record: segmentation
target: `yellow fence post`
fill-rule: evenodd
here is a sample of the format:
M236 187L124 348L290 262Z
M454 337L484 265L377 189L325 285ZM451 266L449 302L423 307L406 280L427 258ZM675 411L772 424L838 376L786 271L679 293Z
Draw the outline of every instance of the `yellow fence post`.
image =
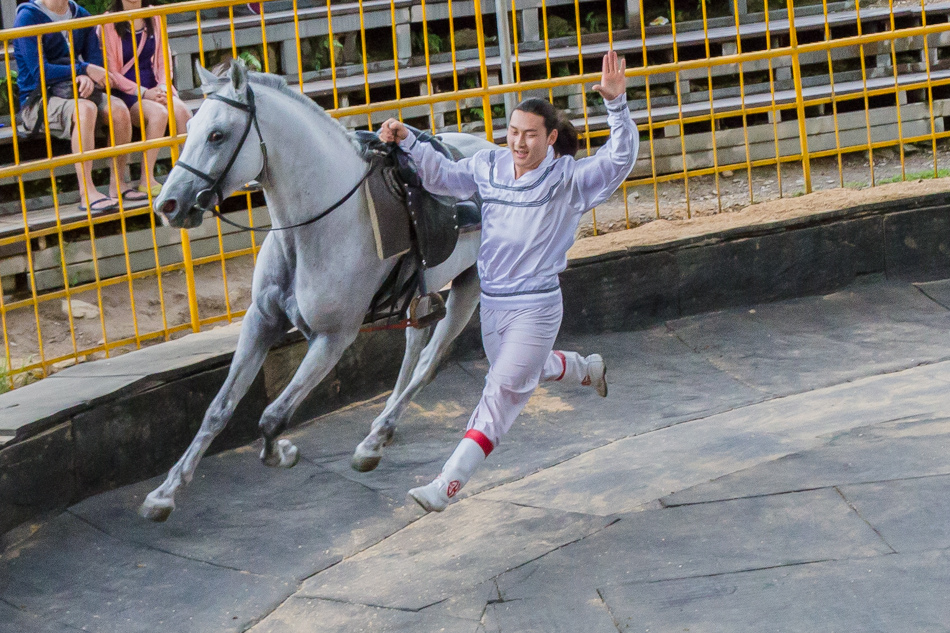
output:
M489 84L486 54L485 49L485 40L483 24L481 4L480 0L474 0L474 6L479 56L480 76L483 90L487 91ZM484 92L482 97L483 111L483 119L485 126L486 137L488 141L494 142L494 136L490 96L487 92Z
M794 0L787 0L790 45L791 49L792 64L800 142L802 164L805 193L811 193L812 188L805 116L804 103L800 63L794 13Z
M200 331L199 317L193 260L189 236L187 230L180 229L182 252L186 281L191 327L194 332ZM160 53L164 56L166 83L168 87L173 86L171 74L172 62L170 53L167 24L167 16L163 14L160 18L160 29L163 49ZM167 101L169 134L173 137L177 136L174 102L170 90ZM173 144L170 148L173 166L178 158L178 146Z

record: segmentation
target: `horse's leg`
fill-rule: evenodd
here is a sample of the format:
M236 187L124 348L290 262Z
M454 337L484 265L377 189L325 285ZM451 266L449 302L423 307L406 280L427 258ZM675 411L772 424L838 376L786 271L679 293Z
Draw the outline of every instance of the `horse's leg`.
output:
M416 394L434 378L437 368L452 342L461 332L468 323L479 301L480 289L476 272L473 266L453 280L446 307L446 317L438 323L431 339L422 351L409 384L395 398L391 397L385 409L373 423L371 433L357 446L350 464L356 470L362 472L373 470L381 460L382 449L394 434L397 421Z
M163 484L151 492L140 507L139 512L142 516L154 521L165 521L175 508L174 497L180 487L191 481L199 461L216 436L225 428L239 402L247 392L263 364L269 349L288 328L288 324L278 318L267 320L253 303L243 320L236 350L226 379L204 416L200 429L183 455L169 472Z
M410 383L422 351L428 341L433 328L416 329L418 328L406 328L406 349L399 375L393 391L387 400L385 409L374 421L371 428L375 428L381 425L387 414L398 401L400 396ZM384 445L390 444L392 440L392 434L384 440Z
M268 466L293 467L299 459L298 448L285 438L275 443L275 438L285 429L291 417L299 405L322 380L337 363L345 350L355 339L358 333L358 326L349 331L317 334L310 342L308 350L304 358L287 387L265 410L259 424L264 441L264 447L260 456L263 463Z

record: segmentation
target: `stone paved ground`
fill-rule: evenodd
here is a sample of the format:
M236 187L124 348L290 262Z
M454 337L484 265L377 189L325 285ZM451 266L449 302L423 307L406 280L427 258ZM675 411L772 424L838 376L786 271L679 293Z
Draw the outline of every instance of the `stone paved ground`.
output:
M157 479L91 498L40 525L0 559L0 631L5 633L250 631L254 633L353 632L701 632L950 631L950 286L950 281L916 285L878 280L832 294L684 318L650 330L564 340L562 346L604 353L610 366L611 394L605 401L579 386L547 385L539 391L508 437L446 513L426 516L405 498L405 490L434 476L457 439L479 394L486 365L482 359L449 364L411 410L379 469L366 475L349 470L349 455L382 405L377 400L329 415L293 432L305 458L293 471L261 468L253 446L207 458L168 523L152 525L136 517L135 508Z

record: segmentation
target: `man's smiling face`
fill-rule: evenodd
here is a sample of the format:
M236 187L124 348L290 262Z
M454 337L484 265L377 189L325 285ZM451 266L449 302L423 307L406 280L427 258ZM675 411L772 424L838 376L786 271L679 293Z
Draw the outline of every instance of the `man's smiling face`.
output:
M557 130L546 131L543 116L516 109L512 114L508 127L507 142L513 157L516 178L536 168L545 159L548 147L554 143L557 137Z

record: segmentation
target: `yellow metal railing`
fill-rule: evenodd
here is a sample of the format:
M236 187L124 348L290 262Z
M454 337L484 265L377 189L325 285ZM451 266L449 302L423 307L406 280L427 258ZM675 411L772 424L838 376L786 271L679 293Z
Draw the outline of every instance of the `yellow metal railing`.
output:
M468 131L503 141L505 95L541 94L570 109L588 155L606 138L604 110L589 88L599 80L599 57L611 46L628 57L629 102L642 134L641 159L609 213L591 214L592 232L597 235L622 206L621 228L632 227L629 191L652 191L639 203L657 218L722 212L738 194L744 205L766 198L849 184L852 156L865 155L869 186L880 182L881 149L897 149L898 180L911 177L905 147L925 143L933 176L941 174L939 152L950 105L950 60L942 59L950 39L950 5L868 7L830 0L763 1L761 11L741 17L739 0L631 4L612 0L508 0L500 5L510 20L514 84L501 82L497 25L494 1L423 0L293 2L292 11L280 11L263 1L258 15L235 15L244 4L235 0L201 0L69 21L74 113L79 121L74 35L78 29L155 18L167 85L177 84L191 109L201 103L190 76L173 77L173 67L189 74L192 55L204 65L226 56L246 58L265 72L278 72L350 127L372 128L392 113L435 131ZM239 236L217 221L190 233L158 227L149 207L133 207L119 197L117 210L95 214L84 191L78 213L66 170L87 161L119 171L128 159L138 160L143 176L155 169L145 153L161 151L160 165L173 165L186 134L177 127L173 100L167 99L168 130L160 137L117 143L115 89L106 84L105 147L69 150L50 135L47 107L42 108L45 135L28 141L0 128L0 191L6 215L0 215L0 324L4 329L0 360L0 392L69 364L108 355L243 317L242 292L260 244L253 234ZM62 32L62 22L0 31L4 76L12 78L15 41L36 41L42 59L44 36ZM252 192L240 192L223 209L252 225L267 218ZM4 86L10 114L20 110L12 79ZM78 315L78 299L93 304L95 316ZM45 68L40 64L41 104L47 104ZM773 168L778 191L761 192ZM134 63L134 83L142 88L141 67ZM111 70L105 43L100 42L105 70ZM135 128L147 129L141 108ZM132 51L141 36L131 27ZM876 120L874 109L887 113L886 122ZM837 177L829 179L825 163L832 164ZM862 118L859 140L854 116Z

